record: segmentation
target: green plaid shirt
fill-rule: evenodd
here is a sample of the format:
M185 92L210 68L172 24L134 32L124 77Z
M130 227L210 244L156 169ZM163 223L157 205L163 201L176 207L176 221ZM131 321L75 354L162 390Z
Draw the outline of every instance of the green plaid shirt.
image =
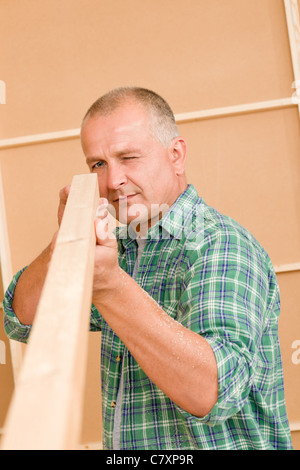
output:
M120 449L132 450L175 449L291 449L292 445L285 403L282 364L278 336L278 320L280 309L279 291L275 273L267 254L250 233L230 218L207 206L191 184L158 223L149 229L136 280L172 318L205 338L213 349L218 367L219 396L217 402L208 415L200 418L190 414L171 401L145 374L129 351L111 329L93 305L91 312L91 331L102 331L101 359L103 414L103 449L113 449L113 431L114 417L121 372L123 369L123 392L121 412ZM4 301L6 332L10 338L26 342L31 328L20 324L11 308L14 289L20 273L18 273L7 290ZM117 231L120 266L132 276L137 254L137 244L126 227Z

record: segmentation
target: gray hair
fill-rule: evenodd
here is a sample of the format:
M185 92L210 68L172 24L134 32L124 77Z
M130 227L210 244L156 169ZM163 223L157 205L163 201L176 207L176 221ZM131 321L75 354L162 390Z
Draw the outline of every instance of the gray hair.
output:
M168 147L173 138L178 137L178 132L174 115L172 110L167 102L158 94L150 90L139 87L122 87L110 91L95 101L89 108L84 117L83 121L88 117L92 117L97 114L105 116L109 115L123 105L130 102L134 102L143 106L151 117L149 130L153 137L159 141L164 147Z

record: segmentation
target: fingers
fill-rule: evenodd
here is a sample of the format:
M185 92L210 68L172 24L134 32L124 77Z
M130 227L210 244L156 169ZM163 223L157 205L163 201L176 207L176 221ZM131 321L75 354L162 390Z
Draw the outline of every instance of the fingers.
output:
M58 217L58 223L60 227L66 205L70 190L71 187L72 186L68 185L66 186L60 190L59 194L59 198Z
M96 213L95 225L96 241L98 245L109 245L108 240L114 241L116 240L113 231L112 227L110 227L110 223L108 207L109 205L108 200L104 198L99 198L99 202L98 207ZM61 223L66 205L70 190L70 184L60 190L59 195L58 221L60 227Z
M110 241L115 241L115 237L112 229L110 226L110 221L108 207L108 201L104 198L99 198L99 205L97 209L96 217L95 221L95 225L96 241L98 245L104 245L102 244L108 245Z
M59 194L60 202L66 204L67 199L70 191L71 185L67 185L60 190Z
M105 217L106 216L108 215L108 206L109 204L107 199L102 197L103 198L99 198L98 206L96 214L97 217L103 217L103 214L106 213Z

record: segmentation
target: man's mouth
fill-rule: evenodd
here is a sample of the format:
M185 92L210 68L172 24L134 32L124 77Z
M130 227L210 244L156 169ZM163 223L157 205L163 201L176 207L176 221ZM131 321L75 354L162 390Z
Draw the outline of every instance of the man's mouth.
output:
M128 195L120 195L112 201L115 203L119 202L120 203L128 202L126 201L129 200L133 198L136 194L130 194Z

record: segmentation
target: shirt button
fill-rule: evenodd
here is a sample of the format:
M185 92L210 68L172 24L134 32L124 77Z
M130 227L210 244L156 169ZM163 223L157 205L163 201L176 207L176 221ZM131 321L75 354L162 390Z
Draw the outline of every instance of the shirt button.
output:
M116 356L116 361L119 362L121 361L121 356L119 355Z
M111 407L114 408L116 407L116 402L114 401L111 402Z

